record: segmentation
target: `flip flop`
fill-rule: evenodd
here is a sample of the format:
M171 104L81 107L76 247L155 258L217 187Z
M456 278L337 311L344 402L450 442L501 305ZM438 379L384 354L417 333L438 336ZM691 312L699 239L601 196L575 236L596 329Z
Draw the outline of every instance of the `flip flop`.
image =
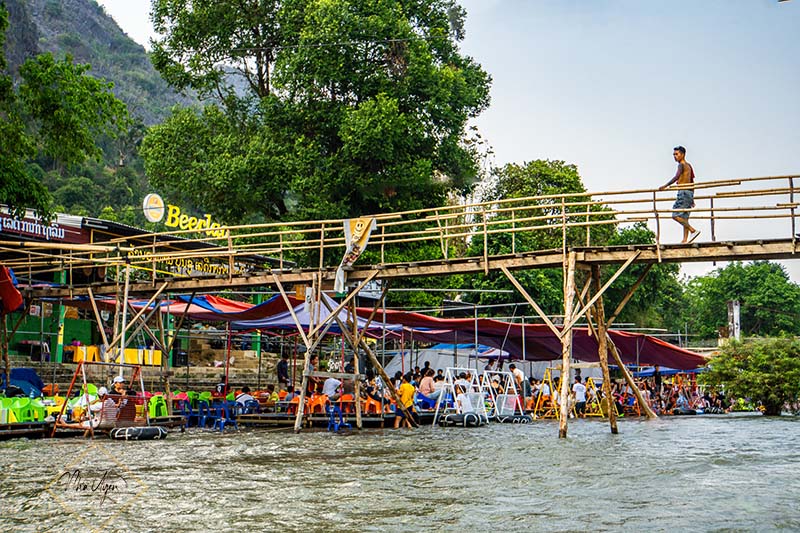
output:
M698 230L691 236L687 242L687 244L692 243L696 240L700 233L700 231Z

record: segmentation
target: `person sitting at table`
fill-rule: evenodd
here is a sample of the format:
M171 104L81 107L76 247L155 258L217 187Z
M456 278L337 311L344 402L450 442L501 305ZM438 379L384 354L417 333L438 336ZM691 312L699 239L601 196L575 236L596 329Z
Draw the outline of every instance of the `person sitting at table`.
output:
M341 396L341 391L340 386L342 385L342 381L339 380L332 377L328 377L325 381L323 385L322 392L323 395L327 395L330 401L334 401L338 400Z
M279 395L274 384L268 384L267 387L267 401L268 405L273 405L280 400Z
M118 414L119 414L117 406L113 399L109 395L106 387L100 387L98 390L98 398L94 402L100 404L99 412L97 417L98 421L97 428L111 428L116 425Z
M287 393L283 401L285 402L289 402L298 395L295 391L295 387L292 385L288 385L287 389Z
M236 396L235 401L243 406L249 401L256 400L250 393L250 388L246 385L241 388L241 393Z

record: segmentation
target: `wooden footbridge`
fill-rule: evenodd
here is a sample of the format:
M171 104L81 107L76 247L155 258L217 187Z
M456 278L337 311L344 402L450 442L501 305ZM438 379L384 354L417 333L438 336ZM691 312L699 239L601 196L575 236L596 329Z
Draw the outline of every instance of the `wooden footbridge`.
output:
M599 342L605 389L609 384L607 358L609 354L621 363L606 331L649 271L630 287L620 306L608 318L603 307L603 294L630 264L647 264L795 258L798 249L796 219L798 206L794 184L800 176L792 175L703 182L694 185L696 206L691 211L691 222L703 232L691 245L666 241L663 236L666 224L678 226L671 218L675 189L663 191L651 189L562 194L509 199L363 217L366 225L374 225L364 256L344 269L351 290L338 309L350 307L357 292L369 281L425 276L502 272L562 342L563 350L562 375L569 376L572 328L579 319L586 319ZM41 279L55 272L66 272L64 285L26 288L28 298L70 298L81 295L126 294L150 295L153 301L162 293L219 291L233 288L274 286L286 298L285 285L309 285L314 294L331 289L346 246L345 220L327 220L225 227L216 237L191 229L114 238L100 237L89 244L68 246L48 243L0 241L0 260L23 278ZM561 267L564 274L564 326L555 326L514 276L514 270ZM655 233L655 241L619 246L605 245L615 226L645 223ZM74 283L74 272L102 265L114 273L114 282ZM396 261L408 248L423 244L431 251L429 259L411 262ZM569 384L566 378L561 385L562 410L560 436L566 436ZM370 351L362 337L342 323L349 344ZM560 243L560 248L533 250L524 244L537 236L539 242ZM321 338L305 334L298 325L309 356ZM604 265L620 265L610 279L601 285L600 270ZM762 239L737 240L743 229L764 235ZM218 266L214 275L202 274L210 263ZM465 256L466 249L481 250L477 256ZM314 334L324 333L324 323L316 324ZM502 240L504 254L492 253ZM616 421L611 416L611 429L616 433Z

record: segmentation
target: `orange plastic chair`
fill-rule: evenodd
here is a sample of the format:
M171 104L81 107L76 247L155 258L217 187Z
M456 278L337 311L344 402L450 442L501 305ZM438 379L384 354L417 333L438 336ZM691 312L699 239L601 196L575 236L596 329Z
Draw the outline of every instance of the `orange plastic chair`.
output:
M299 406L299 396L296 396L291 399L289 404L287 408L287 413L290 414L297 414L298 404Z
M285 397L288 395L288 391L284 390L280 390L278 394L279 398L280 401L284 401Z
M326 413L326 406L330 404L329 400L327 395L322 394L320 395L316 395L311 398L308 404L308 411L313 414L318 412L324 414Z
M340 400L333 403L337 403L341 402L342 413L353 413L355 409L355 405L354 400L355 398L353 394L344 394L340 396Z
M366 414L377 414L381 413L381 402L378 401L370 397L362 402L362 412Z

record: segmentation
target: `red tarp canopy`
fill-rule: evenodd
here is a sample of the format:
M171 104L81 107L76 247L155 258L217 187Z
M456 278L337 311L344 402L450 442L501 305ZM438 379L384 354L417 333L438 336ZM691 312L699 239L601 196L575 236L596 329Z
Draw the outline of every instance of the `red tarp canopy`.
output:
M561 359L561 341L547 326L542 324L524 325L480 317L477 321L477 343L507 351L514 358L538 361ZM652 336L611 330L609 334L619 351L624 364L658 365L678 369L693 369L705 365L706 359L701 355L678 347ZM425 342L441 342L455 344L475 341L476 329L475 319L441 319L421 314L401 311L386 311L386 323L402 325L412 330L413 339ZM573 328L573 358L587 362L599 362L597 338L589 335L587 328ZM383 312L378 310L372 324L378 325L383 322ZM363 317L372 314L372 309L358 308L357 313ZM523 335L525 349L523 354Z

